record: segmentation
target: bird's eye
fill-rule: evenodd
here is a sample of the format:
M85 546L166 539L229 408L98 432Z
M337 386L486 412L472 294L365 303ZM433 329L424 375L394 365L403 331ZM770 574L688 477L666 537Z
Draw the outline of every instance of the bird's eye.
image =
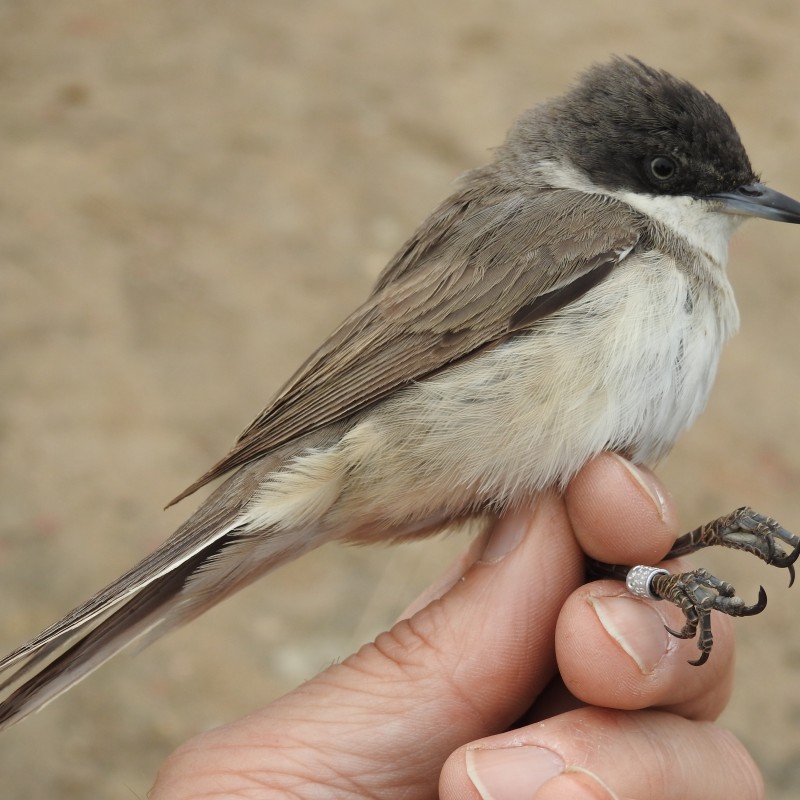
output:
M675 174L676 168L676 164L671 158L664 156L656 156L649 161L649 170L651 174L656 180L661 182L669 180Z

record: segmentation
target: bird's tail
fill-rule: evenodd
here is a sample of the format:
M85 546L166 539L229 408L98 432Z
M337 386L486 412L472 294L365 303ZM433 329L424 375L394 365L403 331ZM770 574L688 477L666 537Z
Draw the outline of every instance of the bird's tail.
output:
M97 621L93 629L50 661L46 660L64 647L64 642L72 639L90 625L89 621L38 646L31 643L20 649L18 657L9 656L0 665L0 669L18 668L0 685L0 689L6 690L32 674L28 679L0 703L0 730L17 722L42 707L86 676L122 649L144 636L167 616L186 580L197 567L202 556L198 555L143 588L127 600L121 607Z
M0 702L0 731L47 704L134 641L146 643L193 618L274 567L297 556L320 543L313 536L291 531L249 530L244 512L256 478L245 469L233 475L159 548L118 579L24 645L0 659L0 695L7 694Z
M121 650L135 642L146 644L170 630L193 619L218 602L278 565L292 559L308 548L296 546L299 539L279 536L257 540L233 530L118 602L108 604L111 608L94 616L80 609L90 608L91 600L72 613L49 630L66 629L49 634L45 632L0 661L0 673L12 672L0 686L0 691L12 692L0 702L0 731L41 708L88 675ZM229 550L245 550L229 557Z

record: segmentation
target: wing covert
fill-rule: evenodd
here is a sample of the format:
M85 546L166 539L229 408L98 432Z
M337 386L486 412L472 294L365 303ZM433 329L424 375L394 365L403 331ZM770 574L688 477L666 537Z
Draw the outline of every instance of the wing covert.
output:
M310 356L269 405L240 436L230 453L171 502L176 502L236 467L261 457L286 442L362 410L406 384L418 380L534 324L538 320L572 302L602 280L638 243L640 225L635 210L607 197L568 190L514 191L492 194L469 184L442 204L413 235L379 277L372 295Z

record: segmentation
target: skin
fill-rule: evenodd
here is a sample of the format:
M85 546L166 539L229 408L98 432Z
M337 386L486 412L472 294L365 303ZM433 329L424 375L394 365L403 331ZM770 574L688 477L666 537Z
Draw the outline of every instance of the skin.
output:
M749 756L733 735L712 723L729 700L734 650L731 620L717 614L713 658L700 670L687 665L695 646L668 636L661 625L676 623L674 607L627 598L621 584L604 581L583 585L583 552L610 562L651 562L668 550L678 531L674 505L653 474L607 454L594 459L574 479L563 497L548 496L533 510L518 511L503 518L414 603L392 629L280 699L239 720L191 739L172 754L159 773L151 800L231 798L313 800L336 798L475 800L635 798L639 800L758 800L764 797L763 781ZM521 727L508 729L524 716Z

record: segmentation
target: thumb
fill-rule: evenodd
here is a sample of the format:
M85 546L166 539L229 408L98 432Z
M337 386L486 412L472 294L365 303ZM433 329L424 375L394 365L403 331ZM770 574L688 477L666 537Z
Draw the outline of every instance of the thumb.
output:
M159 774L159 789L178 785L180 777L215 777L229 793L252 783L254 773L273 782L270 788L295 791L299 781L317 786L320 798L348 791L354 796L376 797L392 791L411 797L434 796L443 762L461 744L504 730L527 709L555 672L554 635L558 613L566 598L583 580L583 557L575 542L563 502L555 497L539 497L535 510L513 512L497 522L480 556L448 591L342 662L332 666L266 708L232 724L197 737L178 751Z

